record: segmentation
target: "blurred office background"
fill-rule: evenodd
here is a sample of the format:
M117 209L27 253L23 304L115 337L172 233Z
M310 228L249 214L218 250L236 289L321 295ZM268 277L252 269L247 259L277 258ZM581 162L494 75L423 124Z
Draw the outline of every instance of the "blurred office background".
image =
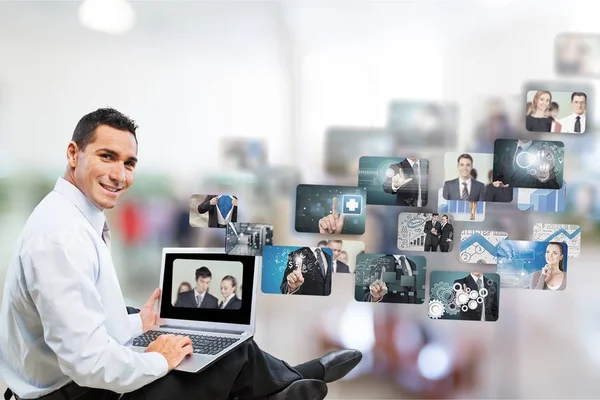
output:
M270 1L93 1L83 7L80 1L0 1L0 283L21 227L28 215L64 172L66 147L77 121L88 111L111 105L139 122L139 162L134 186L115 210L107 212L113 231L113 255L128 304L140 307L158 284L161 248L167 246L224 246L224 230L189 227L190 195L201 193L231 193L239 197L238 221L274 224L274 245L293 245L319 241L319 235L295 233L293 220L295 187L299 183L357 185L359 156L419 156L430 159L431 189L436 192L443 182L445 151L492 152L494 138L542 137L524 130L526 85L531 79L557 86L573 81L596 89L599 78L600 1L556 0ZM353 301L353 276L335 275L331 297L279 297L259 293L256 341L267 351L294 364L339 345L363 349L366 358L348 379L330 385L330 399L476 398L597 398L600 373L600 314L595 296L600 278L598 163L600 136L595 129L580 136L560 136L566 145L565 179L569 184L566 214L519 212L514 204L489 207L483 224L455 223L455 233L465 228L505 230L511 239L530 240L534 223L558 221L580 224L584 231L580 258L570 260L568 288L563 292L500 291L500 321L493 323L430 320L427 316L428 294L424 305L363 304ZM409 209L369 205L366 234L340 238L365 241L366 252L395 252L397 215ZM452 253L427 255L427 270L469 271L473 266L460 263L457 245ZM557 47L554 39L561 33L586 34ZM435 196L431 195L425 212L436 211ZM600 109L588 109L588 119L597 120ZM103 2L108 20L99 19ZM493 265L481 269L493 273Z

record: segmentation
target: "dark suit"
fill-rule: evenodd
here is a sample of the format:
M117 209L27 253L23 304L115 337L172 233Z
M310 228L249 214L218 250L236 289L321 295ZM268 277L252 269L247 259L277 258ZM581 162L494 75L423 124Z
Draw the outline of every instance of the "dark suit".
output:
M198 211L200 214L209 213L208 227L225 227L218 224L218 214L217 205L211 205L209 201L219 195L208 195L204 200L198 207ZM233 206L233 210L231 216L230 222L237 222L237 206ZM234 198L237 200L237 196L231 196Z
M488 294L484 300L485 310L485 321L496 321L498 318L498 285L494 282L490 285L484 273L482 277L484 288L488 290ZM467 312L461 311L461 319L466 320L475 320L480 321L482 316L482 311L483 307L480 303L477 308L473 310L469 308ZM472 290L478 290L477 284L473 277L469 274L466 278L458 279L453 283L459 283L462 287L465 285Z
M447 239L453 239L453 228L452 224L448 223L442 228L441 226L439 231L438 232L440 233L439 237L439 241L440 251L443 252L448 252L450 248L451 242L448 242Z
M331 279L332 271L331 256L325 252L321 250L326 260L327 265L325 267L327 272L324 276L322 269L316 265L316 258L311 248L304 247L289 254L286 268L280 288L283 295L288 293L287 277L292 271L296 270L295 258L298 256L303 256L303 273L304 283L293 294L328 296L331 292Z
M398 191L394 193L392 189L392 177L386 179L383 184L383 190L387 193L396 194L396 204L402 206L409 206L416 207L418 203L419 179L409 161L406 159L400 163L389 165L396 175L401 169L405 178L412 178L412 181L408 182L405 186L400 187ZM419 160L418 162L421 173L421 191L422 207L426 206L428 201L428 185L427 181L428 173L428 161L424 160Z
M459 181L459 178L458 178L444 182L443 191L443 198L446 200L462 200L462 186ZM468 199L467 201L483 201L484 196L485 186L483 183L471 178L471 187Z
M535 177L527 173L526 169L519 167L515 156L518 148L517 140L506 143L506 150L503 149L503 154L500 158L495 160L493 171L494 176L502 175L504 178L504 183L511 185L508 187L517 188L548 189L560 189L556 176L545 182L541 182ZM541 149L534 142L524 151L535 154Z
M348 265L338 260L335 261L336 267L335 272L338 273L350 273L350 269Z
M218 299L209 293L205 292L201 305L198 307L196 303L195 293L193 289L192 290L184 292L179 295L174 307L194 308L202 308L209 309L218 308Z
M415 296L409 296L409 292L414 292L416 287L401 286L395 282L385 282L388 289L388 293L384 294L383 298L378 302L383 303L415 303ZM413 276L415 276L416 270L416 264L407 257L405 262L401 263L401 261L392 255L388 255L381 257L387 261L384 267L386 272L396 272L396 281L400 281L402 276L409 276L408 268L410 268ZM370 291L367 287L363 297L363 301L371 302L371 296ZM381 277L381 270L377 271L371 271L371 275L378 278ZM394 291L397 293L392 293Z
M229 309L236 310L241 308L242 302L237 296L232 297L223 309ZM221 301L219 304L219 309L221 305Z
M513 198L513 188L509 186L510 187L496 187L491 183L486 186L484 196L484 202L503 202L508 203L512 202Z
M429 251L436 252L439 244L438 236L440 232L441 224L439 221L436 221L435 227L433 224L433 221L431 220L425 223L424 231L426 234L425 244L424 247L424 251L429 252ZM438 231L436 235L432 235L431 231L434 227Z

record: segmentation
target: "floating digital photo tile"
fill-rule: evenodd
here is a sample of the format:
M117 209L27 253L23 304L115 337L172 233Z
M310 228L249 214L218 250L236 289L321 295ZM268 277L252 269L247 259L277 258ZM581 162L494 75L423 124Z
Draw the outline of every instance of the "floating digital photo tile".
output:
M292 295L328 296L331 292L332 268L332 260L333 254L331 249L318 247L284 246L265 246L263 250L261 286L262 293Z
M567 201L567 190L568 186L566 181L563 181L563 186L559 189L533 189L521 188L515 189L517 200L517 207L521 210L525 211L548 212L564 212Z
M432 319L461 320L489 322L496 322L499 317L499 302L500 278L497 273L484 273L477 271L456 272L452 271L432 271L430 275L430 300L428 306L428 316Z
M398 220L398 227L397 246L399 250L409 251L444 252L450 252L453 248L454 239L453 216L449 214L425 213L400 213Z
M425 296L425 281L426 259L422 256L414 256L383 254L358 254L355 280L355 299L360 302L409 304L423 304Z
M501 286L508 288L560 291L566 289L567 277L568 247L566 243L554 241L530 241L504 240L497 245L497 271L501 278Z
M357 255L365 252L365 246L364 242L358 241L335 239L328 239L326 240L321 240L317 243L317 247L323 247L331 249L333 255L332 264L333 273L355 273Z
M367 204L380 205L390 205L414 207L425 207L428 203L428 191L429 161L418 157L398 158L374 157L362 156L359 161L358 186L367 188Z
M438 189L438 211L440 215L447 214L452 214L452 215L456 221L465 221L480 222L485 220L486 203L482 201L447 200L443 198L443 188Z
M269 224L255 223L236 223L230 222L227 226L226 230L225 245L226 254L239 255L249 255L260 256L264 247L273 244L273 226Z
M544 223L536 223L533 228L533 240L538 241L550 242L552 241L563 242L567 244L568 248L568 257L574 258L579 257L581 248L581 228L579 225Z
M508 233L500 231L476 230L463 230L461 233L460 254L460 258L463 263L488 264L496 264L497 260L497 255L496 246L502 241L508 239Z
M208 195L198 194L193 194L190 199L190 217L189 219L191 227L226 228L230 222L237 223L238 209L238 197L228 194L212 194Z
M343 186L309 185L302 184L297 186L296 199L295 228L297 232L306 232L326 234L338 234L361 235L365 232L366 210L366 188Z

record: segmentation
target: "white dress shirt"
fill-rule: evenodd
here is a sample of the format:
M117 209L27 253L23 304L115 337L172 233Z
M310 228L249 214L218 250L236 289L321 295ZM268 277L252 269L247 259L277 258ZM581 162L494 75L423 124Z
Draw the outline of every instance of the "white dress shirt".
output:
M327 274L328 268L327 260L326 259L325 254L322 248L320 250L321 256L320 260L318 257L317 259L316 247L315 249L311 249L315 258L315 259L319 260L324 270L325 275Z
M101 237L106 218L75 186L60 177L53 191L46 196L34 210L24 226L7 270L0 316L0 377L20 398L36 398L54 391L72 381L84 387L99 388L121 393L133 391L168 374L167 360L158 352L138 353L124 346L143 331L139 314L128 315L109 249Z
M196 288L194 288L194 292L195 300L197 304L198 308L199 307L206 293L207 292L205 292L201 294L198 292Z
M482 312L481 321L485 321L485 298L483 303L481 303L482 308ZM475 275L471 273L470 275L474 280L476 284L479 278ZM482 288L485 288L485 283L483 273L481 276L482 286Z
M579 115L574 113L570 115L559 120L559 122L562 126L561 129L561 133L581 133L585 132L586 118L586 113ZM575 132L576 117L580 117L581 132Z
M462 199L463 186L464 187L463 183L467 182L467 188L468 194L469 196L471 192L472 180L473 179L469 178L467 180L463 180L460 176L459 179L459 195Z
M417 207L422 207L422 199L421 178L421 163L419 158L415 161L411 160L412 159L407 159L413 169L414 169L415 162L417 164L417 168L415 172L416 177L417 175L418 183L418 192Z

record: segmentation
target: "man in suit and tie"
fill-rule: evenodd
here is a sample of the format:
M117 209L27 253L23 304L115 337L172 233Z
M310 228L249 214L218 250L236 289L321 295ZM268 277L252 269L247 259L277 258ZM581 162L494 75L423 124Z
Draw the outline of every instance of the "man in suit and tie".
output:
M318 247L316 248L303 247L289 254L286 268L280 288L283 294L292 294L313 295L328 296L331 292L331 256Z
M477 308L473 309L469 308L468 311L461 311L461 319L465 320L486 321L497 321L498 317L498 285L494 282L487 278L480 272L474 272L463 278L454 281L460 285L462 289L465 293L468 287L472 291L479 291L484 288L487 290L487 295L484 299L484 303L478 303Z
M218 308L218 299L210 294L208 291L210 282L212 278L212 273L208 268L203 266L197 269L195 273L196 281L196 285L194 289L180 294L174 306L174 307L197 308L215 309Z
M209 213L208 227L212 227L225 228L229 222L237 223L237 218L238 200L236 196L224 195L208 195L198 207L198 211L200 214Z
M378 269L371 271L371 276L377 277L364 294L363 301L370 302L397 303L415 303L415 290L416 264L404 255L387 255L382 258L388 262L384 263L377 262ZM402 284L402 278L411 277L409 285ZM412 297L409 292L413 292Z
M340 256L342 251L343 244L343 240L329 240L325 247L330 248L333 252L332 269L334 273L350 273L350 269L348 265L340 260Z
M471 173L473 169L473 157L469 154L461 154L458 158L457 163L458 167L459 177L455 179L444 182L443 189L443 198L446 200L470 201L472 202L483 201L485 185L472 177Z
M431 221L426 221L424 229L426 235L424 247L424 251L429 252L436 252L439 243L438 238L439 233L441 228L441 224L438 220L438 214L433 212Z
M220 309L228 309L237 310L241 308L242 302L237 296L237 279L230 275L227 275L222 279L221 284L221 292L223 300L219 302L218 307Z
M554 166L554 160L549 160L545 157L539 162L531 162L539 157L543 151L548 152L528 138L511 141L504 140L495 144L495 154L496 160L494 164L493 173L494 176L503 175L503 183L515 188L554 189L560 188L556 177L553 172ZM528 168L536 168L536 176L528 172ZM500 149L497 147L502 147L502 153L498 154Z
M439 232L439 244L441 252L449 252L451 248L453 239L453 226L449 223L449 219L447 215L443 215Z
M586 109L587 95L582 92L574 92L571 96L571 105L574 113L566 117L562 118L559 122L562 126L561 133L573 133L580 134L585 132L586 124Z
M396 204L400 206L425 207L428 201L428 188L427 184L428 170L428 161L413 157L410 157L399 163L390 165L386 173L386 179L383 184L383 190L387 193L396 195Z

